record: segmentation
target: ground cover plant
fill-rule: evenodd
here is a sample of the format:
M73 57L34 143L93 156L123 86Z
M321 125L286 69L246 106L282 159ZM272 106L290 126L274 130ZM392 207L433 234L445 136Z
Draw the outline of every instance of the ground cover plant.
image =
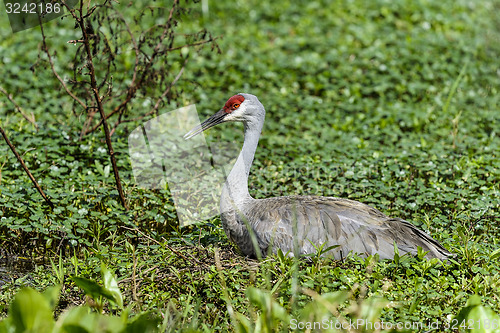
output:
M435 331L494 331L500 311L500 166L499 109L500 3L496 1L297 1L208 1L186 5L190 11L180 12L174 35L185 36L208 30L219 48L182 48L166 55L150 79L124 109L110 118L111 138L128 211L123 207L116 184L104 134L99 130L99 114L86 111L63 88L50 67L39 27L12 35L4 12L0 21L0 64L3 74L0 86L0 124L35 178L54 205L53 210L43 200L4 141L0 145L0 291L1 330L23 316L15 307L28 299L47 300L45 311L54 312L60 324L68 317L68 308L80 306L97 316L121 320L117 332L140 318L171 331L271 331L306 330L300 323L328 320L418 324L381 330L419 331L419 323ZM250 193L257 198L297 194L339 196L367 203L394 217L404 218L427 231L458 257L448 263L405 257L381 262L353 257L340 262L313 256L310 261L297 261L280 254L257 262L239 255L223 233L218 216L201 224L180 229L169 190L143 190L134 183L127 150L127 135L146 119L195 102L202 118L218 109L228 97L240 91L257 95L267 109L267 118L250 178ZM44 34L52 52L56 72L69 84L78 72L79 58L73 58L75 45L65 43L82 37L68 17L44 25ZM133 78L119 75L134 68L134 49L123 46L129 35L125 27L122 34L114 30L101 32L123 47L107 77L107 66L100 67L99 78L108 83L112 75L117 93L108 95L106 113L114 110ZM114 4L125 14L144 10L143 25L128 21L131 31L166 22L172 2L158 18L143 8L160 7L153 1ZM219 142L242 142L242 132L232 124L207 133L207 141L215 148ZM111 276L116 276L117 286L110 289L123 295L123 308L106 299ZM82 84L77 96L93 107L92 97ZM86 281L102 293L92 294L76 282ZM344 326L343 331L371 331L377 328ZM95 56L105 59L110 50L95 48ZM106 24L94 22L94 30ZM56 284L59 294L50 291Z

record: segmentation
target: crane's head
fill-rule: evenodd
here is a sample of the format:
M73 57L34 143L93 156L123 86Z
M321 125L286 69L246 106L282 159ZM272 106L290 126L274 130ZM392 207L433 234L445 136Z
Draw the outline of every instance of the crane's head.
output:
M263 121L265 114L264 108L256 96L244 93L240 93L228 99L224 106L216 113L187 133L184 137L186 140L212 127L225 122L242 122L246 124L252 122Z

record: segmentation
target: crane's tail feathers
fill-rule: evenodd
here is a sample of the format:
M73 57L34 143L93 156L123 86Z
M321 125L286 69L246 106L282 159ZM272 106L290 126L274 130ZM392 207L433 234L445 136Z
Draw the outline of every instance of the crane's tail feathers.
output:
M417 243L424 251L428 251L426 257L429 259L434 258L438 258L444 260L456 257L456 254L451 253L446 249L437 241L430 236L430 235L414 226L414 225L406 221L401 219L397 219L398 223L399 222L413 234L418 241Z

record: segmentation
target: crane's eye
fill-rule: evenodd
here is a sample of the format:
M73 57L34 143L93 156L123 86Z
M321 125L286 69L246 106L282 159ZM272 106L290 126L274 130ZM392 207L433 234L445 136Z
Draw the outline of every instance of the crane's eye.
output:
M233 108L235 109L240 107L240 104L239 103L235 103L234 105L233 103Z

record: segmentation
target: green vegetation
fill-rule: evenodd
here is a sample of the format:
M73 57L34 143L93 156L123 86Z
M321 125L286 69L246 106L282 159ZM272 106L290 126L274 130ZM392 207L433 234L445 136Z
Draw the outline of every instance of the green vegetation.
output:
M117 286L116 278L103 266L101 270L104 286L99 285L91 280L78 277L73 278L76 285L82 288L91 301L90 305L98 311L91 311L91 307L87 306L74 307L62 314L56 322L53 318L53 310L58 301L59 291L57 287L51 287L41 294L30 288L25 288L17 294L9 309L9 316L0 323L0 332L36 332L41 333L50 332L156 332L160 328L163 332L166 328L165 322L159 327L159 319L146 312L134 318L129 318L129 309L123 309L122 295ZM109 301L113 306L118 308L122 311L120 316L107 316L102 314L103 300Z
M202 118L218 110L228 97L239 92L255 93L266 107L267 118L250 178L250 191L256 198L297 194L337 196L365 202L392 216L412 221L459 256L445 264L404 256L388 262L352 257L341 262L314 257L309 261L297 261L279 254L259 262L242 257L225 237L218 217L199 225L179 229L169 190L147 190L136 187L128 158L127 135L149 117L119 124L111 137L129 210L124 210L117 191L103 133L99 130L85 134L87 114L68 96L50 70L39 27L11 35L5 13L0 11L0 67L3 75L0 85L37 124L35 128L0 91L0 124L53 204L54 210L47 206L4 141L0 141L0 312L3 318L0 331L18 326L26 302L36 301L41 318L47 318L55 305L55 326L79 314L116 324L114 331L126 330L127 325L156 323L170 331L293 331L293 323L327 320L420 323L429 328L438 321L441 332L449 325L456 331L466 331L469 325L479 332L496 331L483 325L487 322L500 324L500 110L500 16L500 3L496 0L466 1L385 1L224 1L187 4L191 11L182 13L176 31L182 44L203 28L221 39L201 47L177 50L164 55L163 85L145 84L127 107L127 120L143 116L153 109L156 98L180 71L188 54L187 66L158 111L163 113L195 102ZM58 73L67 78L74 77L74 48L66 42L82 37L69 17L43 25ZM125 75L134 64L133 51L117 53L117 67L112 70L114 89L121 92L131 78ZM242 142L242 130L231 124L209 131L206 139L212 146L220 142ZM131 29L143 29L168 18L168 9L159 17L145 15L140 23L129 22ZM124 15L137 12L145 6L158 3L143 0L119 4ZM106 112L120 101L118 94L109 96ZM128 36L115 30L104 32L120 41ZM111 276L116 276L117 284L110 289ZM102 263L114 274L103 272ZM59 295L50 287L61 286ZM119 293L123 306L116 302Z

